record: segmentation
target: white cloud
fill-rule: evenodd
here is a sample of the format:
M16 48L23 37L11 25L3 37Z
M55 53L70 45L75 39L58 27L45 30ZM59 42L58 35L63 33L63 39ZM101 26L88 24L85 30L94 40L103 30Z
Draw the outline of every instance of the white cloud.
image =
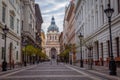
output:
M42 28L46 33L47 31L47 29L49 26L50 25L52 16L56 17L55 18L56 24L59 28L60 33L63 29L63 22L65 10L65 6L68 4L69 0L35 0L37 4L38 2L39 5L41 10L44 23L42 24Z

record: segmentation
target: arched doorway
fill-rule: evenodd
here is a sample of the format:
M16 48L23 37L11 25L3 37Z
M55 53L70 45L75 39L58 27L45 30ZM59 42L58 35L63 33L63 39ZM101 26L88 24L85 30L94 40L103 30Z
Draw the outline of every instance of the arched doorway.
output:
M56 55L57 52L55 48L53 48L55 47L51 48L51 59L56 59L57 53Z

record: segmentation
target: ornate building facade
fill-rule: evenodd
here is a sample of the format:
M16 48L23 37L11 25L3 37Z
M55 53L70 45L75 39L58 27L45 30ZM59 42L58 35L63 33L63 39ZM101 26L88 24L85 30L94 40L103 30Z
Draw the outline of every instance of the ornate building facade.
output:
M55 23L55 20L53 16L51 20L51 24L48 28L47 35L46 39L47 37L46 42L46 53L50 60L51 59L57 59L57 55L60 53L60 49L59 38L60 32L59 34L59 29Z
M74 27L75 21L75 15L74 10L75 12L75 6L74 1L71 1L67 7L66 7L64 21L63 34L65 40L63 40L65 45L71 45L72 48L74 44L75 46L75 25ZM76 54L74 49L71 49L70 53L69 54L69 61L71 64L75 62L76 60Z
M109 65L110 57L110 42L109 35L108 19L103 11L107 8L108 0L76 0L77 6L76 4L75 14L76 12L75 16L76 24L75 22L76 31L75 29L76 34L80 33L81 32L83 34L84 38L84 42L86 42L85 46L83 46L83 54L82 56L84 60L84 64L85 63L89 64L89 62L94 65L101 66L107 66ZM113 12L112 19L111 24L112 24L111 28L112 32L112 41L113 53L117 66L120 66L120 33L120 0L110 0L111 7L114 9L114 14ZM76 44L80 43L79 42L79 38L77 36L76 38ZM80 53L78 52L77 56L78 55L80 55ZM79 47L78 50L76 51L79 51L79 50ZM77 59L79 59L78 56ZM89 49L90 48L92 49Z
M7 61L8 65L7 64L8 68L10 68L11 69L14 63L15 64L20 63L21 61L21 46L20 42L21 38L20 21L20 1L16 0L12 1L14 0L0 0L0 68L2 65L2 61L3 63L4 59ZM3 28L5 28L5 24L9 30L6 37L6 54L4 50L5 50L5 42L4 44L5 40L5 36L4 38L5 34L4 36L5 33L3 32Z
M41 42L42 52L45 53L46 53L45 50L45 46L46 42L45 44L46 40L45 37L45 33L43 29L41 29L41 34L40 32L41 36Z

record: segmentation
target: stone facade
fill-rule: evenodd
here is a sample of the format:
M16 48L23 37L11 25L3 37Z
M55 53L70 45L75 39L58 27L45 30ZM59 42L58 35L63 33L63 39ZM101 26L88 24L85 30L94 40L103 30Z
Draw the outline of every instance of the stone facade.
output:
M74 25L75 21L75 17L74 19L75 15L75 11L74 13L75 9L75 5L74 1L71 1L69 5L67 6L69 7L66 7L64 20L64 24L63 35L65 37L66 41L64 39L65 43L64 41L65 45L70 45L70 44L74 45L75 43L75 26ZM73 64L76 60L76 55L75 57L76 54L74 50L71 50L70 54L71 53L70 55L69 53L70 61L72 61Z
M6 44L6 60L8 64L9 65L7 66L11 68L13 64L16 64L21 62L21 32L20 27L21 29L20 25L21 27L20 23L21 25L20 18L20 0L0 0L0 66L3 60L4 50L4 34L2 30L3 27L4 29L5 25L9 28L9 32L7 33Z
M22 0L21 3L21 26L22 24L21 28L22 34L22 39L26 37L26 39L30 39L32 44L34 41L35 43L36 33L36 22L35 9L35 0Z
M21 40L22 48L28 45L32 45L35 46L36 44L36 31L37 33L36 26L36 22L35 7L35 0L21 0L21 37L22 39ZM30 62L28 61L29 59L28 55L27 55L22 52L22 62L26 62L24 61Z
M52 58L53 59L57 59L57 56L60 52L60 48L59 39L59 35L60 35L58 27L56 26L54 17L52 17L51 24L48 28L48 31L46 37L47 37L46 42L46 47L45 45L46 51L46 53L50 60Z
M76 28L76 34L80 33L81 31L84 36L84 41L86 42L86 46L83 46L83 58L85 63L88 63L89 59L92 59L94 65L108 66L109 61L110 57L109 51L110 51L109 37L110 33L109 35L108 19L103 11L107 8L108 0L76 0L77 5L76 6L75 14L76 24L75 22ZM117 64L117 66L120 66L120 0L110 0L111 7L114 9L114 12L112 16L112 35L113 52L115 60ZM77 36L76 38L76 45L79 42ZM87 47L91 47L91 51L89 51ZM80 54L78 51L78 55Z
M63 33L62 31L59 37L60 47L60 52L61 54L64 50L64 43L63 39L64 41L63 37Z
M37 32L36 33L36 39L37 47L41 48L42 50L42 48L41 41L42 43L41 38L41 26L43 22L42 16L41 13L40 8L38 4L35 4L35 9L36 21L36 28Z
M45 36L45 32L41 29L41 42L42 52L45 53L46 53L45 48L46 40Z

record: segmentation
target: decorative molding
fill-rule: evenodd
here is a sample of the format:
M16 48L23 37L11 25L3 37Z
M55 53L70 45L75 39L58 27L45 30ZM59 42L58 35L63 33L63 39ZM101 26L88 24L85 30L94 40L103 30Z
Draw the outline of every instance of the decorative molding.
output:
M96 30L96 31L86 38L84 39L88 40L94 38L96 36L109 28L108 25L108 23L106 23L101 27L99 27L101 28ZM112 19L111 27L115 27L113 25L117 23L118 22L120 22L120 15L117 16Z

